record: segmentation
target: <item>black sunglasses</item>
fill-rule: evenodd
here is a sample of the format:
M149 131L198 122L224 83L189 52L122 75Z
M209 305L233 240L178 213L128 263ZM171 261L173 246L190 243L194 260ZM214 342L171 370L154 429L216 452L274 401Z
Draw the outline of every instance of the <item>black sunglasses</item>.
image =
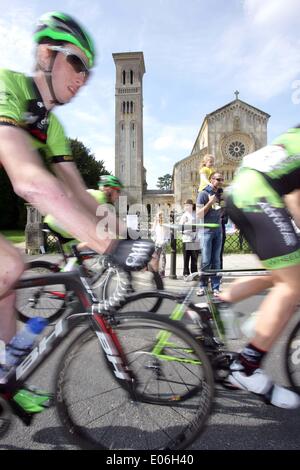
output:
M55 51L60 52L66 57L66 61L70 64L76 73L82 73L84 74L86 78L90 75L90 71L85 63L81 57L75 54L75 52L67 48L60 46L51 46L50 49Z
M71 65L76 73L84 73L87 78L89 75L89 71L86 67L83 61L77 55L73 54L69 54L64 56L66 56L66 58L67 62Z
M220 182L224 181L224 178L212 178Z

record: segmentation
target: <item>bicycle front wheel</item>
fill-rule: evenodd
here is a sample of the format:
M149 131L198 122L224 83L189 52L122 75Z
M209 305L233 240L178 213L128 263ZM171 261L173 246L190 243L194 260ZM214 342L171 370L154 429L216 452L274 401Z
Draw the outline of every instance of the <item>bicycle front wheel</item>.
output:
M51 286L39 286L30 288L18 289L16 292L16 306L18 317L22 322L27 322L28 319L38 316L43 317L51 321L55 321L62 313L65 309L66 305L66 289L64 285L53 285ZM38 274L43 275L59 272L59 266L51 262L36 260L29 263L22 277L24 278L33 276Z
M57 412L69 439L74 443L85 449L111 449L120 450L183 449L190 445L203 430L210 412L213 396L214 385L211 367L203 349L181 325L153 314L135 313L115 314L113 330L123 357L121 363L119 357L107 357L103 352L99 339L94 331L88 330L74 340L65 353L57 374L56 386ZM131 379L125 380L121 378L120 370L126 371ZM111 374L106 373L109 362ZM161 335L166 335L162 343ZM104 338L110 342L111 338Z
M291 385L296 392L300 394L300 320L295 326L291 332L287 340L285 347L285 366L288 379Z

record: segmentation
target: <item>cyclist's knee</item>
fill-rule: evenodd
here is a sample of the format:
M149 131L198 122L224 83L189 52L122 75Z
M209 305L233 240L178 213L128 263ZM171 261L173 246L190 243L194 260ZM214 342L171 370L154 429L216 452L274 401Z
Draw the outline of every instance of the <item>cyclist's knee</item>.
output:
M0 269L0 297L10 290L18 279L19 279L25 269L25 265L23 260L20 254L17 250L13 248L0 256L4 259L2 265Z
M295 304L299 303L300 299L300 291L299 286L297 283L291 282L292 283L284 282L280 282L276 284L275 285L275 289L277 289L283 299L287 299L286 300L290 305L290 303Z

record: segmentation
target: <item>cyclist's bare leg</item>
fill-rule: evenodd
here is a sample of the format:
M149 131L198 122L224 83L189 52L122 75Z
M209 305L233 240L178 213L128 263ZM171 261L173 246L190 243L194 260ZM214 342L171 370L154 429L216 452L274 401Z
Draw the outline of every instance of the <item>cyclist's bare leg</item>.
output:
M295 311L300 299L299 281L300 275L300 265L284 268L275 271L271 274L274 283L274 287L262 303L260 307L255 329L256 333L251 342L256 347L264 351L268 351L281 333L292 315Z
M0 340L7 342L10 340L15 333L16 329L16 320L14 306L15 298L15 294L10 290L21 275L24 269L24 263L18 250L6 240L0 236Z
M273 287L273 279L271 275L269 276L258 276L246 278L241 278L235 281L231 284L229 288L220 293L219 298L226 302L235 303L250 297L261 292L266 289Z

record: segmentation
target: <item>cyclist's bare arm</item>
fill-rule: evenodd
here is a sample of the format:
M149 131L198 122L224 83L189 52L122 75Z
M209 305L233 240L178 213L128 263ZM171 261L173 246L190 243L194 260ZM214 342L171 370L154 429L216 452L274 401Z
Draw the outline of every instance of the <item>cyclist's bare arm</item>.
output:
M100 252L106 251L111 243L111 239L101 240L97 237L96 228L98 220L96 216L83 212L74 205L67 195L63 184L49 172L45 169L40 158L36 152L32 150L31 144L27 135L22 129L3 125L0 129L0 160L6 171L11 181L15 192L20 196L36 207L42 214L51 213L63 227L74 235L74 237L87 242L91 249Z
M51 166L56 175L63 184L69 197L73 200L74 203L89 212L95 216L98 205L94 197L93 197L87 192L87 188L74 162L64 162L60 163L56 163Z
M70 196L75 203L84 210L89 212L94 216L97 212L98 204L94 197L93 197L87 192L87 188L76 166L73 162L62 162L60 163L53 164L53 169L58 178L62 181L67 189ZM107 210L105 217L111 229L111 236L116 237L116 230L121 236L127 234L124 225L119 218L116 220L113 212ZM101 220L101 216L98 211L98 221Z

